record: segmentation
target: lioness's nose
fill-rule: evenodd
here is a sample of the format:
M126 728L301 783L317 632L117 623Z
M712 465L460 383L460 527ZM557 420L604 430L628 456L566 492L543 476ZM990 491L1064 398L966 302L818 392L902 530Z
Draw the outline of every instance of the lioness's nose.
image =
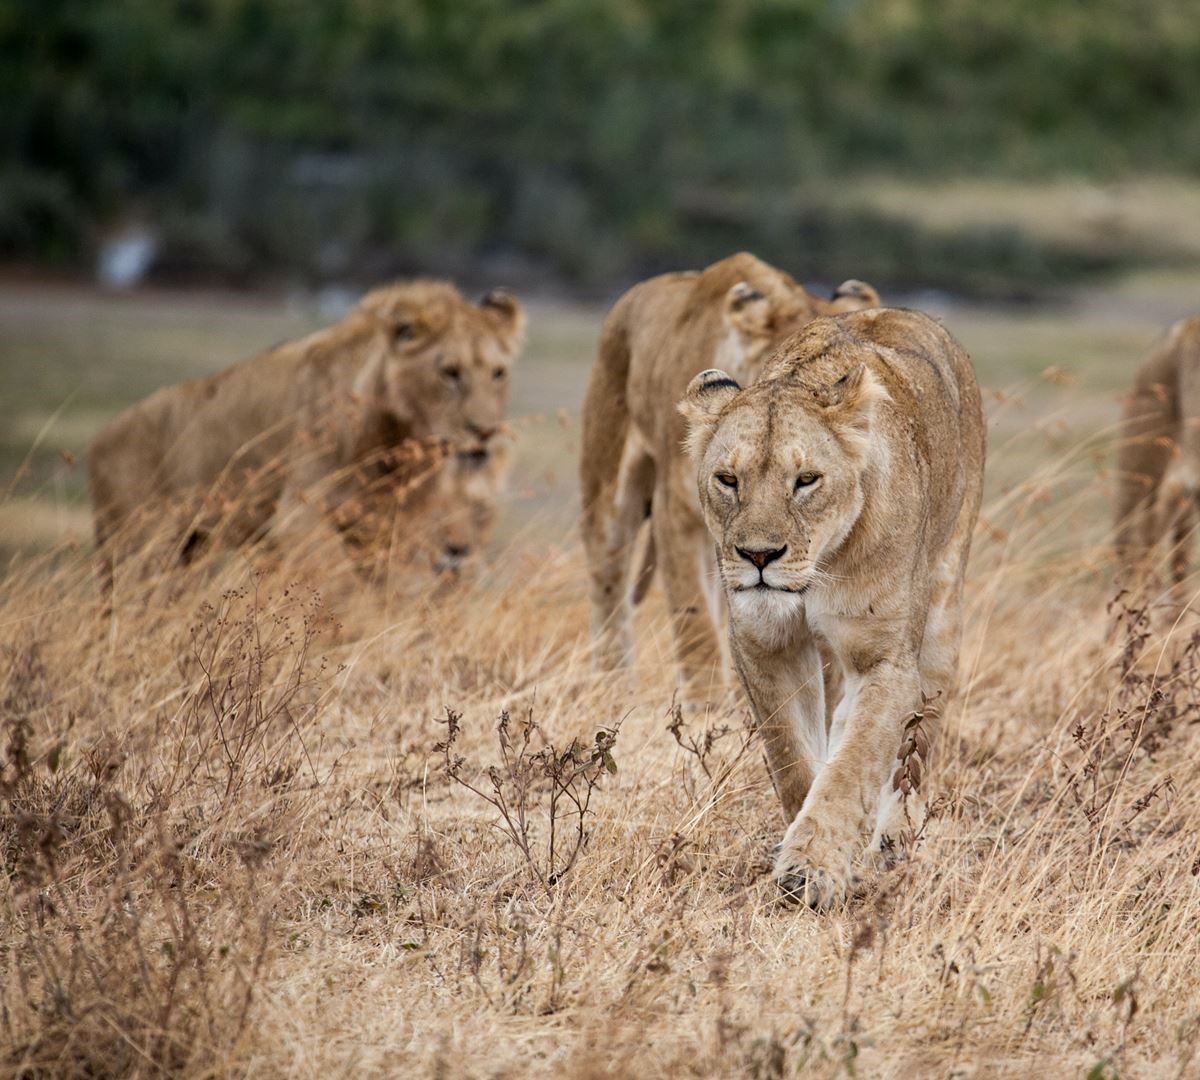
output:
M468 545L449 543L444 546L442 555L433 561L434 570L439 573L456 572L461 569L462 565L469 556L471 550Z
M770 549L749 549L738 547L734 548L738 555L755 565L761 571L770 563L780 558L785 554L787 549L786 545L780 548Z
M498 429L495 425L484 425L474 422L468 421L466 425L469 431L481 441L485 443L491 439L497 433Z

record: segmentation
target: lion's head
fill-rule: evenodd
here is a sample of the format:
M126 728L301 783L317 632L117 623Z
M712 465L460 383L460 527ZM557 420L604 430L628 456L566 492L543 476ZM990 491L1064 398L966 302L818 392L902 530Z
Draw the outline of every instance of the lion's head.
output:
M699 495L705 521L714 539L733 613L775 625L800 610L805 592L821 583L824 563L835 554L859 518L864 505L863 476L867 461L873 408L887 393L851 347L818 354L798 365L792 354L805 351L806 331L784 344L775 357L793 358L789 366L770 365L761 380L744 390L732 376L716 369L700 372L692 381L679 407L689 422L688 448L697 464Z
M432 281L415 281L373 290L361 301L359 312L372 334L376 349L356 388L375 402L404 432L418 438L443 438L461 446L484 447L503 426L512 366L523 341L524 315L516 299L500 289L487 293L478 305L467 302L451 284Z
M491 536L510 463L510 457L504 444L500 443L490 452L460 451L447 463L439 480L438 501L432 533L437 541L432 564L438 573L457 574L484 550Z

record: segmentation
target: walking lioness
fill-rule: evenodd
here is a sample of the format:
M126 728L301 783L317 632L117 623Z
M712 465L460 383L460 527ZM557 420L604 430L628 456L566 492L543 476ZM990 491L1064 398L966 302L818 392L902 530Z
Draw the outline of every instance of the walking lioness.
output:
M906 722L922 707L922 694L949 693L955 680L964 571L981 498L986 434L979 390L965 350L936 322L914 311L878 309L814 321L773 352L758 382L745 389L728 373L711 369L694 377L682 402L705 522L713 538L729 611L732 655L765 741L770 771L789 825L778 851L775 876L786 893L822 907L843 897L868 834L872 850L897 823L900 791L911 784L910 760L901 758Z
M472 305L449 283L419 280L376 289L338 324L299 341L285 343L212 376L162 389L119 415L97 436L89 450L89 476L102 576L110 592L113 556L142 543L144 530L120 527L140 513L152 527L166 533L184 561L209 540L234 545L267 534L298 535L348 524L337 515L358 494L385 481L404 487L413 456L405 450L425 442L449 443L455 451L484 454L503 423L510 370L522 342L524 320L520 305L508 293L494 292Z
M820 314L878 306L879 298L868 284L848 280L827 300L817 299L783 272L744 252L719 261L700 272L666 274L636 285L617 301L605 322L584 405L581 468L584 539L591 582L593 622L601 663L609 669L625 665L631 652L631 600L648 585L649 571L657 562L671 614L686 698L695 703L711 700L723 676L717 627L720 619L719 596L709 543L696 499L692 468L682 451L685 425L675 406L694 374L707 367L721 365L747 384L755 379L768 349ZM648 556L637 581L631 581L630 566L638 532L647 518L652 519Z
M1162 538L1171 540L1171 584L1178 585L1188 574L1193 533L1200 507L1200 317L1177 322L1139 368L1124 410L1118 455L1117 552L1122 571L1129 574L1145 569L1145 558Z

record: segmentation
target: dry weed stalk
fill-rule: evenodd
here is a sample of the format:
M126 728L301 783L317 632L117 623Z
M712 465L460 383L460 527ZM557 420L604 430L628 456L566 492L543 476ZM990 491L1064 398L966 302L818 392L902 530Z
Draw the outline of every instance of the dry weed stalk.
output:
M532 705L513 725L508 710L502 711L497 722L496 735L501 761L486 768L491 790L485 790L468 777L466 759L454 752L461 732L462 714L447 706L445 714L446 738L435 745L434 752L442 755L445 774L451 779L489 804L500 814L503 833L513 842L539 883L549 892L571 872L588 840L586 821L594 794L604 774L615 774L618 770L612 753L621 723L597 731L591 746L574 739L562 750L545 740L534 720ZM545 833L544 854L538 854L536 814ZM534 749L535 735L541 739L542 747Z
M130 741L108 731L71 753L67 745L77 718L68 716L66 731L43 734L57 707L36 640L10 659L0 699L6 739L0 764L0 842L7 885L0 899L0 919L8 928L0 993L0 1067L24 1075L164 1074L208 1068L249 1031L257 991L272 959L276 917L268 897L279 874L270 856L288 832L290 788L302 765L311 765L303 733L313 723L315 696L326 676L325 665L311 659L319 602L267 609L253 588L224 594L219 606L204 606L190 637L200 678L174 718L157 717L151 738L158 751L152 766L141 756L142 734ZM220 886L212 885L214 857L220 864Z
M264 607L257 574L253 586L224 592L216 605L205 603L191 632L191 661L201 673L189 698L183 721L188 738L181 740L168 785L186 785L201 771L218 792L222 810L236 802L246 782L273 789L290 784L296 773L295 748L299 749L314 782L319 781L304 737L329 674L327 658L312 656L315 641L333 621L314 591L296 605L292 601L300 586L290 585L283 589L280 608ZM180 672L185 679L190 676L186 662Z
M1150 604L1122 589L1107 607L1124 639L1112 666L1116 686L1110 700L1090 724L1079 718L1070 734L1084 757L1072 780L1072 793L1088 824L1095 829L1094 843L1102 848L1119 832L1127 832L1129 827L1157 798L1174 793L1174 783L1170 775L1155 780L1128 799L1125 792L1138 762L1151 761L1169 744L1179 726L1200 723L1200 629L1195 630L1180 646L1174 648L1168 665L1147 669L1146 651L1153 638Z
M678 746L691 755L709 781L713 781L714 773L709 760L716 746L734 730L730 724L713 725L705 727L699 737L686 729L683 714L683 707L679 702L673 702L669 711L670 718L667 728Z
M919 721L906 735L900 771L952 821L926 833L915 820L921 855L871 883L851 905L820 916L781 909L770 881L754 872L774 825L775 801L734 706L676 726L670 677L644 657L621 735L620 773L608 772L609 740L569 743L622 695L588 666L582 556L576 544L547 545L544 521L519 538L482 587L467 585L450 605L427 584L379 615L372 590L335 587L353 579L346 560L314 558L315 536L282 553L244 547L235 558L203 555L184 572L118 594L117 619L97 630L95 585L84 555L67 550L8 569L0 602L0 1075L129 1075L796 1076L953 1076L988 1068L1018 1075L1191 1077L1200 1035L1194 942L1200 932L1195 666L1186 640L1163 652L1158 672L1137 658L1159 646L1153 633L1121 660L1092 631L1105 606L1099 548L1081 554L1073 522L1095 523L1100 494L1079 466L1077 506L1041 474L992 503L971 566L963 693L946 721L933 774ZM299 578L316 581L349 629L330 642L306 592L283 590ZM509 709L506 731L463 729L457 714L494 718ZM654 593L639 615L665 636L670 619ZM551 767L576 794L558 792L550 854ZM456 702L456 737L432 722L446 701ZM314 630L297 675L306 610ZM449 759L466 782L440 783Z

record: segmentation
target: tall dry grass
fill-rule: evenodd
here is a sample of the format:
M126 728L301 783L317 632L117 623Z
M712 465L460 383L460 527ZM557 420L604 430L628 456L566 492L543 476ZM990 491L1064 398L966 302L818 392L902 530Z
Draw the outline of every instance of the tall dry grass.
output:
M740 698L702 718L673 713L669 630L656 598L640 616L637 677L627 686L590 668L582 554L567 521L539 520L517 535L473 583L437 584L416 567L366 591L334 551L315 549L214 555L181 572L124 579L111 620L103 617L87 553L67 550L13 564L0 586L0 793L0 1073L23 1076L176 1074L522 1076L532 1075L1191 1076L1200 1072L1200 782L1196 765L1200 640L1176 613L1126 597L1112 610L1097 442L1061 447L985 507L970 574L963 693L944 710L925 787L932 809L910 856L837 912L820 915L779 903L767 853L784 827ZM1027 446L992 447L997 467Z

